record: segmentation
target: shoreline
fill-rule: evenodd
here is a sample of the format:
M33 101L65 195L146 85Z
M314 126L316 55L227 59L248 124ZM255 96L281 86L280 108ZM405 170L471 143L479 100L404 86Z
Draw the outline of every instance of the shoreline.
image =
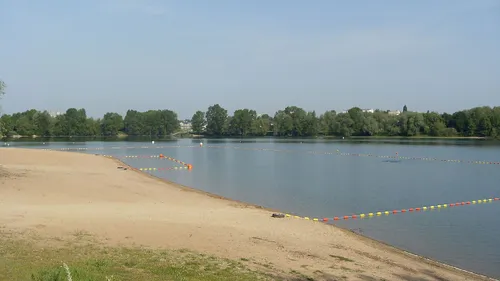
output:
M369 243L375 244L376 247L386 247L398 254L403 254L407 256L427 263L434 266L441 267L446 269L457 270L466 274L469 274L475 277L485 278L487 280L497 281L497 279L472 271L460 268L456 266L443 262L399 248L388 243L356 232L352 230L333 224L326 223L319 221L317 223L323 224L341 231L356 238L357 239L364 240ZM172 185L188 192L192 192L213 198L239 204L245 207L249 207L267 211L271 213L280 213L284 214L282 211L275 209L258 205L256 204L237 200L198 189L193 187L187 186L141 171L117 158L108 156L100 155L103 157L110 159L116 163L126 167L131 170L140 174L159 181L165 183ZM75 152L68 151L68 152L75 153Z
M410 280L410 276L419 276L424 280L440 278L444 280L497 280L490 277L427 258L335 225L302 220L292 220L271 218L271 213L280 211L254 204L232 199L180 184L143 172L116 158L99 154L81 153L64 154L71 151L46 151L20 148L16 149L0 148L2 163L0 170L21 175L6 180L5 188L0 188L0 210L5 213L0 220L7 228L31 230L49 235L60 235L80 228L106 240L111 245L118 243L146 245L155 248L178 249L186 248L235 260L249 258L257 264L271 264L274 270L281 269L315 275L317 271L332 274L328 278L315 276L314 280L331 280L341 275L353 277L358 280L361 273L387 280ZM17 187L9 190L9 181ZM129 167L126 171L116 166Z
M377 140L392 140L396 139L405 140L477 140L496 141L500 139L490 137L468 136L426 136L422 135L416 136L354 136L346 137L329 135L323 136L324 135L299 137L289 136L250 136L246 137L232 136L219 136L197 135L193 134L189 137L173 137L170 135L159 136L139 135L128 135L121 134L114 136L106 136L102 135L90 136L46 136L30 135L26 136L22 135L6 136L0 136L0 140L4 141L8 140L19 141L23 140L44 139L111 139L122 140L126 138L146 138L154 140L169 139L190 139L194 140L203 139L275 139L280 140L287 139L292 140L313 139L336 140L357 140L361 139L370 140L372 139Z

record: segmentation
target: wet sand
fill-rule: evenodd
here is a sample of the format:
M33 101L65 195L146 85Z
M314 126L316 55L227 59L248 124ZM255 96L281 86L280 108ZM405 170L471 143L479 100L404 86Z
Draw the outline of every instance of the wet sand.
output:
M87 231L111 246L126 245L142 245L155 248L186 249L226 258L252 260L258 269L279 271L283 273L298 272L311 276L316 280L335 280L340 277L349 280L489 280L485 277L474 274L407 253L343 229L318 222L283 218L271 218L272 211L248 204L229 200L161 180L134 170L124 170L116 167L124 165L110 158L88 154L22 149L0 148L0 223L7 231L32 231L46 237L64 237L76 231Z

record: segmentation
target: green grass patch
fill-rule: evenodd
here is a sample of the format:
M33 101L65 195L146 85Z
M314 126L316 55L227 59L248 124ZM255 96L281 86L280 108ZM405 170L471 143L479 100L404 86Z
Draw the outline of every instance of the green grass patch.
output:
M185 250L174 251L168 250L157 250L140 247L107 247L91 241L82 241L81 235L75 235L72 241L53 239L49 241L38 239L17 238L13 235L0 232L0 280L63 281L68 281L67 272L69 270L73 281L104 281L143 280L154 281L158 280L209 281L230 280L234 281L255 280L270 280L269 275L246 268L241 262L218 258Z

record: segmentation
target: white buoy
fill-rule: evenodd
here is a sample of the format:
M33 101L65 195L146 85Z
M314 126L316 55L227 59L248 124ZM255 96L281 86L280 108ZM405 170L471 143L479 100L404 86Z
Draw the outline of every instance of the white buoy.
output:
M154 144L156 142L153 141L150 143Z
M201 143L200 141L200 147L204 146L203 145L202 141Z

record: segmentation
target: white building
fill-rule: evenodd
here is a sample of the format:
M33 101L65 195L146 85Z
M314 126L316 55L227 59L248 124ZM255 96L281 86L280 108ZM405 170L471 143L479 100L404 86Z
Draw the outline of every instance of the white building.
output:
M391 115L396 115L396 116L401 114L401 111L400 110L396 110L394 111L388 111L388 114Z
M190 121L185 120L183 121L179 121L181 130L186 131L191 131L192 129L192 125Z
M373 109L361 109L362 112L369 113L373 113L376 111ZM340 113L348 113L348 110L345 110Z
M60 111L54 112L55 111L50 111L49 114L52 118L54 118L63 114L64 113L58 112Z

